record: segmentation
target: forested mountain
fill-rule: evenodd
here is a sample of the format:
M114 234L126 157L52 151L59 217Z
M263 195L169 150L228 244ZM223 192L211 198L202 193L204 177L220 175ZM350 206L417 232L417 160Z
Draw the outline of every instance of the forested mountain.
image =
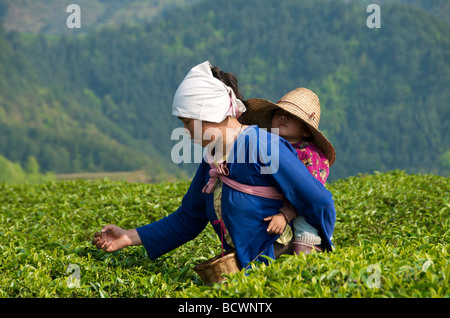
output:
M164 16L174 8L186 7L206 0L79 0L75 1L71 0L0 0L0 16L4 15L4 22L6 30L15 30L22 33L40 33L72 36L88 32L95 29L123 24L142 24ZM396 3L410 5L424 10L434 15L446 23L450 23L450 2L446 0L350 0L366 6L372 3L383 5L387 3ZM65 27L67 15L66 10L69 5L74 3L80 6L83 18L81 28L73 30Z
M359 1L365 1L366 4L377 2L375 3L387 3L391 2L409 5L422 9L434 15L440 19L448 24L450 23L450 2L446 0L385 0L379 1L363 0Z
M176 87L191 67L205 60L237 75L245 98L260 97L276 101L287 92L299 86L309 87L317 93L321 101L322 113L320 128L335 146L338 157L328 180L366 172L402 169L411 172L431 172L447 175L450 170L449 102L450 94L450 26L434 15L416 7L388 2L381 4L382 28L369 29L366 24L366 3L362 1L250 0L246 1L230 0L226 1L209 1L165 12L164 17L145 24L119 25L109 28L94 29L83 35L74 37L23 34L0 29L0 154L13 161L25 162L30 155L36 158L43 171L65 172L84 171L149 169L155 177L168 173L181 176L180 167L192 174L192 165L179 166L170 161L170 151L175 142L170 139L172 130L181 125L171 114L171 105Z
M85 33L97 28L108 27L125 23L139 24L149 22L156 18L164 16L166 12L176 7L183 7L202 1L200 0L76 0L0 0L0 15L5 15L4 20L5 28L9 30L15 30L24 33L40 33L71 36ZM82 18L81 27L76 29L70 29L66 27L66 21L69 14L72 10L67 13L67 9L70 4L76 4L81 8Z

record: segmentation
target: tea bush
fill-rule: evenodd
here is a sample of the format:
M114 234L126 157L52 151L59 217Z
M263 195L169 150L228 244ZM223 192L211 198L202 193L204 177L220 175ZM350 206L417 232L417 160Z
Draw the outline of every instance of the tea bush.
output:
M399 171L351 177L327 185L334 197L337 213L337 221L334 236L335 250L331 253L315 253L305 256L284 256L268 265L254 263L251 269L228 276L227 283L205 286L192 268L195 264L220 253L220 241L210 226L196 239L154 261L149 260L143 247L133 247L112 253L100 251L90 244L93 233L106 224L114 223L125 228L133 228L157 220L177 209L189 185L188 181L154 184L133 184L106 180L96 181L54 181L36 185L0 183L0 272L0 297L156 297L421 297L449 297L450 264L448 255L450 227L449 178L430 175L412 175Z

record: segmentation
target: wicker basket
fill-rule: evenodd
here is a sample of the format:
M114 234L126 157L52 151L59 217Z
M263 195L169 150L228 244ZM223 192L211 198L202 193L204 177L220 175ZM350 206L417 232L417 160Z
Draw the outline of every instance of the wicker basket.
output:
M240 271L239 262L235 250L231 250L222 255L218 255L208 260L196 265L193 269L200 277L206 285L210 285L224 281L226 278L221 274L228 274L235 273Z

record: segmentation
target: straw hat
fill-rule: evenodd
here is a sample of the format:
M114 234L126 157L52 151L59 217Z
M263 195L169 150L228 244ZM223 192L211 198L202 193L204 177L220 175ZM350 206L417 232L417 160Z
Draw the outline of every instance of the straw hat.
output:
M315 144L323 151L329 162L330 167L334 163L336 155L334 147L318 129L321 112L319 99L315 93L306 88L298 88L284 95L276 104L268 100L257 98L247 100L247 109L239 119L240 122L247 125L255 124L262 128L270 129L273 114L276 108L280 108L301 119L309 128L313 136Z

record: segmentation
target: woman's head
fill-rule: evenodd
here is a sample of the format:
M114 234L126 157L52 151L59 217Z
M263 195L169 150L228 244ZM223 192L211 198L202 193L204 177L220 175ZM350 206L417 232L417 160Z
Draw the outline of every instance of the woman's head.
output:
M220 123L228 117L238 118L246 110L242 96L238 89L236 77L230 73L221 72L218 67L212 68L210 63L207 61L198 65L191 69L179 86L175 94L172 109L172 114L179 117L187 118L216 123Z
M243 97L239 90L237 78L233 74L221 71L218 66L212 67L208 61L207 61L191 69L178 88L174 98L173 107L173 115L176 115L183 123L184 127L189 134L194 142L202 146L213 145L219 141L225 140L227 135L227 128L231 128L235 129L240 124L236 119L246 110Z

